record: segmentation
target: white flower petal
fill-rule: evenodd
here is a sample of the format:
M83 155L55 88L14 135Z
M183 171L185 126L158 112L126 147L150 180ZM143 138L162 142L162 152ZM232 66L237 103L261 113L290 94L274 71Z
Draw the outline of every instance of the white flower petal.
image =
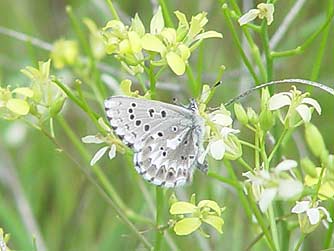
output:
M321 109L320 105L315 99L309 98L304 98L302 101L302 103L308 104L314 107L318 114L320 115L321 113Z
M287 199L292 198L298 195L303 191L303 187L302 183L296 180L290 179L283 179L279 181L278 192L279 197L283 199Z
M331 223L332 221L332 220L329 213L326 208L322 207L318 207L318 209L323 211L323 212L326 217L327 221Z
M87 144L92 143L99 144L104 142L103 140L98 138L98 137L95 136L97 135L89 135L81 138L82 142Z
M231 117L227 115L220 113L219 114L215 114L213 115L211 120L215 123L222 126L227 126L231 125L233 121Z
M320 213L318 208L311 208L307 210L306 213L308 217L311 224L312 225L313 225L317 224L320 220Z
M110 146L106 146L97 151L93 158L92 159L90 163L91 166L95 165L96 162L105 154L109 147Z
M225 146L224 141L220 139L209 143L209 146L210 154L213 158L217 160L221 160L223 158L225 151Z
M277 192L277 189L275 188L271 188L269 189L264 189L260 197L259 204L260 210L263 212L265 212L268 208L271 203L275 197Z
M296 110L303 120L305 122L309 122L311 119L311 113L310 108L306 105L302 104L298 106L297 105Z
M235 134L240 132L239 130L228 127L223 127L220 132L223 137L227 137L228 135L232 133Z
M111 147L109 153L108 151L108 155L109 159L113 159L116 155L116 146L114 143Z
M286 171L291 169L297 167L297 162L294 160L284 160L278 164L275 169L274 169L276 173L283 172L281 171Z
M291 209L291 212L294 213L299 214L307 211L310 207L310 201L296 201L296 205Z
M250 10L238 19L239 25L241 26L246 24L252 21L257 17L260 12L258 9L252 9Z
M277 110L283 107L291 104L291 99L287 93L280 93L273 95L269 100L269 110Z

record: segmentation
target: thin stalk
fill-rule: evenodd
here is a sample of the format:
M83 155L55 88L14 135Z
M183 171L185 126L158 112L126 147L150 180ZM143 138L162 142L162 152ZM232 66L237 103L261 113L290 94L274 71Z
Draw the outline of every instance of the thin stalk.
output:
M271 232L273 239L274 244L276 249L276 251L280 251L279 239L278 234L277 226L275 218L275 214L274 212L273 205L271 204L268 209L270 225Z
M106 2L112 15L114 19L119 20L120 20L120 19L116 10L111 0L106 0Z
M298 242L295 247L294 250L294 251L298 251L303 243L305 238L305 234L301 234L301 235Z
M240 140L239 138L239 142L243 145L248 146L248 147L253 149L258 152L260 152L260 148L256 146L255 145L243 140Z
M199 94L200 89L200 85L196 79L194 75L191 67L190 67L188 63L186 66L186 73L188 77L188 79L189 87L193 96L193 97L197 97Z
M287 134L288 136L289 129L285 128L277 141L273 149L268 158L268 162L270 163L273 158L275 155L275 154L278 150L286 136Z
M253 173L254 172L252 168L243 158L239 158L237 161L244 167L249 171Z
M163 237L163 231L159 230L159 227L163 224L163 220L164 200L164 196L163 189L159 187L156 187L156 229L157 227L155 241L154 251L160 251Z
M334 224L329 224L326 234L325 240L323 245L323 249L327 249L331 246L332 238L333 238ZM334 212L334 203L332 200L329 204L329 208L328 211L330 212Z
M241 43L239 39L236 31L233 25L230 13L230 11L225 3L222 7L223 13L227 22L227 24L232 34L232 37L236 46L237 46L239 52L246 67L252 76L257 86L259 84L259 80L253 68L251 63L248 59L242 47Z
M167 26L168 27L173 28L174 26L167 4L165 0L158 0L159 3L162 9L163 14L165 22Z
M154 71L154 67L151 63L150 65L149 72L150 88L151 95L154 100L156 96L156 81Z
M230 178L224 177L214 172L209 171L207 174L208 176L217 180L221 182L231 186L237 189L241 189L242 188L239 183L232 180Z
M106 95L106 90L104 85L102 84L100 74L96 66L96 61L91 47L89 43L89 41L86 37L85 34L81 28L80 25L78 18L75 16L71 7L72 6L66 6L66 11L70 19L73 28L81 46L84 52L88 57L92 73L93 79L93 84L90 84L90 85L101 104L103 100Z
M268 82L272 80L273 70L273 59L270 52L269 40L268 31L268 26L266 20L264 20L262 21L261 32L261 37L262 39L264 52L266 60L266 74L267 72L266 78L266 82ZM271 91L272 93L272 90Z
M258 223L262 230L270 248L272 251L276 251L275 245L271 237L268 227L267 227L265 222L259 209L252 194L250 190L247 198L253 213Z
M331 25L330 23L325 29L323 33L323 34L315 61L312 68L311 77L310 79L313 81L318 79L319 77L320 69L321 65L324 55L325 50L327 43ZM328 16L330 16L330 14L333 10L333 1L329 1L328 12ZM308 92L311 92L313 88L309 87L307 89Z
M252 212L251 207L243 190L241 186L238 190L237 188L237 193L242 204L246 214L249 220L252 221L252 217L253 213ZM233 182L237 184L239 183L239 181L236 175L230 162L225 160L224 163L229 174Z

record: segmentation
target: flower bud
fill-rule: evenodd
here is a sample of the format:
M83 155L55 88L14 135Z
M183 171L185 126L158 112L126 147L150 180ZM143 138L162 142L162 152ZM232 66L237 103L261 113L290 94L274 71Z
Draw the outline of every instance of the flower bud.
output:
M306 141L311 151L315 156L320 158L323 157L323 153L327 151L323 138L320 132L317 128L317 127L310 123L306 123L308 124L305 124L305 135Z
M50 116L53 117L57 115L62 109L66 99L65 97L61 97L57 99L51 104L50 111Z
M309 175L314 178L318 177L317 176L316 166L315 165L309 158L305 157L306 158L301 159L301 166L305 173Z
M255 124L258 123L259 119L257 114L256 113L251 107L247 107L247 113L248 119L251 124Z
M275 123L275 117L271 111L269 110L263 110L261 113L259 118L261 127L264 131L267 131L273 127Z
M224 139L226 150L224 157L230 160L235 160L241 157L242 155L242 149L241 144L239 140L235 135L231 134L225 139Z
M320 221L316 224L312 225L310 222L308 217L306 213L301 213L303 214L298 214L298 219L301 231L305 234L311 233L312 232L317 228L320 223Z
M245 110L241 104L237 103L235 103L234 106L234 111L237 119L241 124L246 125L248 124L248 119L247 114Z

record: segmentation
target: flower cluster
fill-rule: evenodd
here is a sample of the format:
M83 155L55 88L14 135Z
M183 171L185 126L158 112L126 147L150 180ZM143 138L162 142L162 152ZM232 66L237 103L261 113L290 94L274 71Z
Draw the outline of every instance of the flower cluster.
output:
M286 200L295 198L301 194L303 190L303 186L301 182L295 179L293 174L291 170L297 166L297 162L293 160L285 160L280 163L274 168L270 170L266 170L262 169L244 173L243 176L249 178L245 181L248 183L251 183L252 192L254 195L256 201L258 201L261 211L264 213L275 198L280 199ZM289 172L293 175L290 175L286 172Z
M134 75L143 72L145 66L144 61L149 60L152 66L163 66L168 65L175 74L181 75L185 72L187 61L191 53L199 44L203 39L210 38L219 38L223 37L220 33L213 31L204 32L204 27L208 21L206 17L207 13L203 12L192 17L190 22L188 22L186 16L182 13L176 10L175 14L179 22L177 29L165 27L165 24L162 13L160 6L151 20L150 25L150 32L146 33L145 28L137 13L133 19L130 26L127 26L118 20L110 20L103 29L103 34L105 41L107 54L113 54L118 58L125 69L130 73Z
M60 112L61 109L65 101L65 97L63 93L51 80L49 75L50 69L50 60L46 62L39 62L39 68L37 69L29 66L20 71L31 80L31 84L26 87L19 87L11 90L9 86L5 88L0 88L0 117L9 120L14 120L26 115L30 114L42 121L44 121Z
M205 130L206 134L206 140L208 143L206 148L198 159L199 163L203 163L207 154L210 154L210 156L217 160L221 160L224 156L229 159L233 160L239 158L242 154L241 144L235 134L239 132L239 130L233 129L232 126L233 121L231 117L231 113L222 105L218 109L214 111L209 113L205 112L207 100L210 96L211 90L206 84L203 89L201 97L199 106L200 114L205 120L206 126Z
M295 206L292 208L291 212L297 214L298 214L298 216L300 227L303 233L308 233L312 232L316 229L319 224L321 219L325 218L326 222L332 223L332 220L329 213L326 208L322 207L323 206L318 206L319 202L313 202L309 199L306 199L302 201L297 201Z
M269 103L269 110L274 111L279 111L282 107L288 106L289 108L284 118L280 117L282 123L287 127L293 127L299 125L300 120L299 117L306 123L310 121L313 109L315 109L319 115L321 112L321 108L318 102L314 99L306 97L310 94L306 93L303 94L294 87L290 92L282 92L274 95L270 98Z
M54 116L60 112L63 106L66 99L65 95L61 89L51 80L50 74L51 60L44 62L39 62L39 67L37 68L32 67L28 66L20 71L29 78L31 82L31 86L30 87L33 92L33 96L30 100L30 113L42 121L44 121Z
M176 217L172 220L173 229L177 235L188 235L199 229L200 229L201 233L207 236L200 226L204 223L207 223L216 229L220 233L222 233L222 228L225 221L220 217L225 208L220 208L218 204L214 201L210 200L204 200L200 201L196 206L195 201L195 195L193 194L190 202L178 201L173 202L170 208L170 214Z
M103 144L104 146L97 151L93 157L90 162L90 165L93 166L97 163L96 162L102 158L104 154L108 152L108 155L109 159L113 159L116 155L116 150L123 152L125 151L124 147L121 142L113 133L110 128L104 121L101 117L98 121L99 125L105 130L105 135L98 134L94 135L88 135L84 137L81 139L83 143L88 144Z
M269 25L273 22L274 5L273 4L269 4L261 3L259 4L258 4L256 9L252 9L250 10L238 19L240 26L244 25L252 21L258 17L258 18L262 19L266 18L268 26Z

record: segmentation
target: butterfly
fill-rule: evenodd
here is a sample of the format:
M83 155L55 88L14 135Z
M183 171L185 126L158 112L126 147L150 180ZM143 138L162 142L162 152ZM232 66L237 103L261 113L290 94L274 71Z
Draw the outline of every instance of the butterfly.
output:
M203 141L205 132L204 119L199 115L198 106L194 100L191 101L188 107L184 107L157 101L131 97L119 96L110 96L104 103L107 118L116 135L129 147L134 150L134 165L136 170L144 179L153 184L159 186L169 188L181 186L191 181L195 167L206 173L208 168L206 162L200 163L198 161L199 156L203 153Z

